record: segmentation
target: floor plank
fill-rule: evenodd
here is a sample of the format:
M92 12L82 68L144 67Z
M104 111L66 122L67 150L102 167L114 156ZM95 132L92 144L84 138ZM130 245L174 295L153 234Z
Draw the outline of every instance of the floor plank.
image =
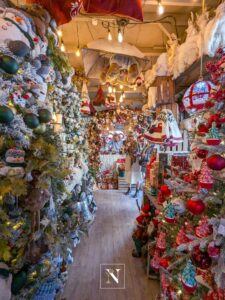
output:
M140 259L134 258L131 255L133 244L131 237L132 230L134 225L134 220L138 213L135 199L123 195L122 191L97 191L95 195L98 207L97 215L89 233L89 237L83 237L79 246L74 251L74 262L69 271L69 278L65 289L64 296L65 300L155 300L158 292L159 286L158 282L147 279L146 275L145 267ZM117 289L109 290L100 289L100 263L124 263L126 268L125 281L126 284L125 289L115 290Z

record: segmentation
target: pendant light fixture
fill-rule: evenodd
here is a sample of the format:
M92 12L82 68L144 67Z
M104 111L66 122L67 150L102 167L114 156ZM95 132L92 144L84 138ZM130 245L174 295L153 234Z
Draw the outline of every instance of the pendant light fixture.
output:
M77 37L78 43L77 48L75 54L77 57L80 57L81 54L80 49L79 36L78 23L76 27L77 29Z
M61 28L58 28L57 30L57 34L60 39L62 36L62 32Z
M108 29L108 41L112 41L112 35L109 27Z
M118 42L121 43L123 42L123 35L120 27L118 30L118 35L117 39L118 37Z
M160 16L161 15L164 13L164 6L162 4L161 0L158 0L158 3L157 12Z
M60 50L63 52L65 52L65 46L63 42L63 39L61 42Z
M109 85L108 88L108 93L110 93L110 95L113 91L113 89L111 85Z

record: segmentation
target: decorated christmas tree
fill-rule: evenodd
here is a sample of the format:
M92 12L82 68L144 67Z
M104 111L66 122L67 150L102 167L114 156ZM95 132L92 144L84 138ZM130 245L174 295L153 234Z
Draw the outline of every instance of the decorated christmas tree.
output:
M207 130L200 132L198 126L192 132L192 142L189 162L191 166L186 175L180 174L180 177L172 180L165 180L172 192L172 196L168 200L168 204L163 203L164 209L162 206L161 213L157 217L159 224L158 229L166 233L166 248L163 252L163 257L170 256L170 264L167 270L159 268L160 278L163 278L162 290L160 294L162 300L166 297L171 297L170 299L186 299L190 300L205 299L213 299L214 296L218 299L224 299L225 290L223 269L224 267L224 241L225 236L224 231L225 226L224 217L225 211L224 207L225 195L224 187L225 173L225 165L223 157L225 152L224 141L224 115L225 111L224 100L221 96L224 92L224 80L219 80L218 69L221 73L225 72L220 63L211 64L207 65L214 79L214 72L217 72L215 84L218 84L218 89L211 92L209 100L212 105L207 105L190 116L204 125ZM187 209L182 209L182 214L177 209L177 196L185 205ZM225 59L224 51L220 49L219 54L220 61ZM201 161L201 164L196 165L196 158ZM221 143L214 143L217 139L221 140ZM212 144L208 142L209 139L214 140ZM187 177L192 179L187 182Z
M61 293L67 276L67 265L73 261L72 250L80 240L80 232L86 232L90 221L96 208L92 193L93 180L88 172L87 159L88 154L84 136L85 132L85 125L80 116L80 97L76 88L71 82L73 71L66 57L59 49L55 22L47 12L38 6L25 6L21 9L7 6L1 10L5 18L1 17L0 40L1 47L0 70L1 95L0 104L0 207L1 239L0 243L1 277L0 297L9 300L12 293L14 299L54 299L56 295ZM23 22L23 31L17 29L21 26ZM80 169L80 180L76 177Z

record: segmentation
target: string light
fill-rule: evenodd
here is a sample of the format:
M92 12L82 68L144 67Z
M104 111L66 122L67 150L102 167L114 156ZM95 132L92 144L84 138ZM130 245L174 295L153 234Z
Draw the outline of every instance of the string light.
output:
M113 93L116 93L116 88L114 86L113 91Z
M135 92L137 89L137 87L135 85L133 89L134 89Z
M65 46L62 40L61 45L61 47L60 48L62 52L65 52Z
M161 2L161 0L158 0L158 5L157 12L160 16L161 15L164 13L164 7Z
M92 24L93 26L97 26L98 24L98 20L94 18L92 20Z
M113 91L113 89L111 85L109 85L108 88L108 93L112 93Z
M123 89L123 85L121 83L120 86L119 86L121 90Z
M78 47L75 53L77 57L80 57L81 54L80 49L79 47Z
M110 29L108 27L108 41L112 41L112 35Z
M62 35L62 30L60 28L57 30L57 34L59 38L60 37L61 39Z
M118 42L121 43L123 42L123 35L120 28L118 30Z

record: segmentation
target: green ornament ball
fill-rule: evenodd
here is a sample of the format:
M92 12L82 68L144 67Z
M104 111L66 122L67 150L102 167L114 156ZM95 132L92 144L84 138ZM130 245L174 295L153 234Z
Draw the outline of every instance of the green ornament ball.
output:
M51 121L52 117L52 116L51 112L47 109L41 109L38 111L39 117L40 124L41 123L47 123Z
M11 290L14 295L18 294L22 288L26 285L27 281L27 275L24 271L20 271L22 272L19 272L13 276L12 284L11 286Z
M24 116L24 121L27 126L32 129L33 129L37 128L40 124L38 117L34 114L33 113L29 113Z
M45 132L46 130L46 125L45 124L41 124L36 128L35 127L34 132L38 134L41 134Z
M4 55L0 57L0 68L4 70L6 73L14 75L15 74L16 74L19 68L19 64L18 63L14 58L7 55Z
M13 112L9 107L5 106L0 106L0 123L7 124L7 125L11 123L11 122L14 118L14 116Z

